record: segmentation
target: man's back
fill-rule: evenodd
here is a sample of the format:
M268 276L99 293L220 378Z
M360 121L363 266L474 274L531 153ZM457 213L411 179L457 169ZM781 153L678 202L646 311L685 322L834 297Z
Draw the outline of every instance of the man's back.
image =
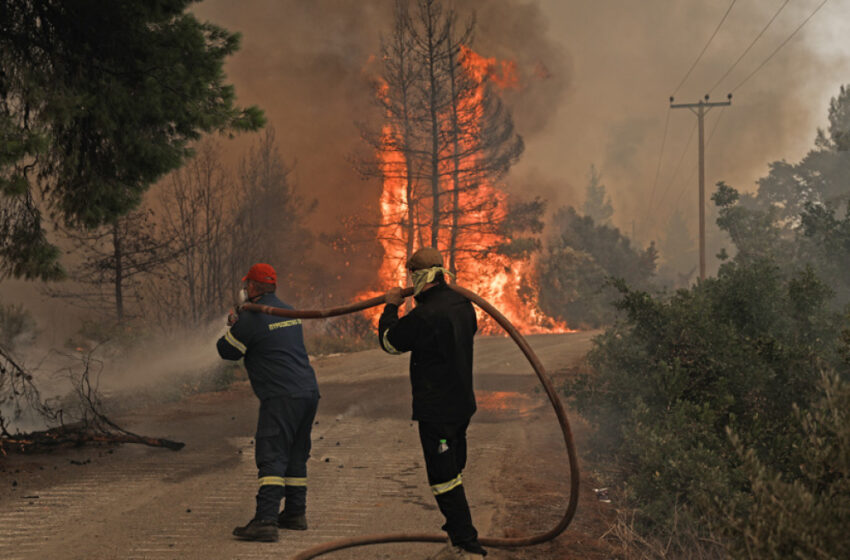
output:
M223 340L229 343L224 345L219 341L219 351L222 357L232 359L232 347L244 354L245 364L253 390L260 400L274 396L284 396L297 397L306 396L319 391L314 371L309 362L303 339L303 331L300 319L289 319L250 311L241 313L239 319L232 327ZM258 304L287 309L293 308L282 302L272 293L268 293L256 300Z
M413 419L434 422L467 421L475 411L476 407L472 383L472 368L473 338L478 327L473 306L466 298L452 290L442 282L417 295L417 306L407 315L399 320L388 332L388 340L392 346L401 351L411 350L410 373L413 401ZM382 316L382 323L387 324Z
M478 534L473 524L463 484L463 473L467 457L466 431L476 407L472 381L473 338L477 328L476 316L470 301L447 285L444 279L453 274L444 268L442 255L436 248L426 247L416 251L406 262L417 303L413 311L399 319L398 312L403 299L401 288L392 288L384 295L385 307L378 324L379 341L384 351L395 354L411 351L410 372L413 395L413 419L418 421L418 428L429 484L446 522L443 527L449 538L449 544L433 558L483 558L487 554L478 540Z

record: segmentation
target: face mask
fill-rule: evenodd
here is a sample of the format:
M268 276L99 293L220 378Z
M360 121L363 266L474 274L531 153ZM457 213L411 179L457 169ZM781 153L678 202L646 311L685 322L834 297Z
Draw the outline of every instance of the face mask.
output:
M244 303L249 300L248 299L248 293L246 289L242 288L239 292L239 299L240 303Z
M434 281L437 274L441 272L446 276L454 278L453 274L443 267L436 266L426 269L422 269L411 272L411 279L414 289L414 296L419 294L421 292L425 285Z

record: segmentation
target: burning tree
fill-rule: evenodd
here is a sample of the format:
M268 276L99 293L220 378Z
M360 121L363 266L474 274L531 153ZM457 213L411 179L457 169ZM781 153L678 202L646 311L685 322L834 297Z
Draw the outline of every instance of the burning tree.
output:
M393 33L382 45L382 73L376 85L377 97L385 118L379 133L363 134L377 155L372 165L363 166L367 175L382 178L381 221L377 234L385 253L379 276L384 284L391 284L406 273L403 265L417 247L436 246L445 253L448 268L466 285L493 300L526 329L551 328L542 314L537 313L528 257L540 245L533 236L541 231L544 205L540 199L530 203L511 200L497 185L524 150L522 138L516 133L511 116L499 97L500 89L518 86L514 65L478 55L470 47L475 27L474 16L460 26L457 13L437 0L418 0L412 8L402 1L396 3Z
M417 189L421 175L421 150L417 147L422 143L417 135L424 117L423 108L416 98L416 87L422 76L422 66L416 58L411 39L409 15L405 1L397 0L395 7L394 29L390 38L382 41L381 53L384 69L380 79L375 83L376 97L384 116L384 123L379 133L374 133L363 127L363 136L379 156L375 159L365 161L361 171L365 176L379 177L396 185L395 189L384 189L381 199L382 221L381 228L385 231L379 237L382 244L398 243L402 239L405 255L412 255L418 230L418 210L421 187Z

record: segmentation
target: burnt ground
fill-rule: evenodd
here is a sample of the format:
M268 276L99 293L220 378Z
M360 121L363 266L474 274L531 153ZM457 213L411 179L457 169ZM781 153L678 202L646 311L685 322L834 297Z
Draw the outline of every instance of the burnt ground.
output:
M414 424L410 420L407 358L371 351L314 359L322 393L309 469L308 532L282 533L279 543L247 543L234 540L229 531L251 518L255 488L252 443L257 404L245 381L227 390L135 410L115 419L136 433L184 441L187 447L177 452L138 445L92 446L39 455L13 455L0 459L0 559L215 558L289 558L301 550L335 539L387 532L439 533L441 518L428 489ZM479 409L469 429L470 457L464 480L478 530L483 536L515 536L545 532L557 523L566 507L569 481L565 447L554 414L531 369L509 339L483 337L476 342L476 381ZM593 559L611 558L613 552L601 538L612 522L613 508L596 500L593 481L584 476L577 515L565 532L553 541L524 549L490 550L492 560ZM551 372L569 367L588 350L590 333L529 336L531 346ZM409 543L347 549L321 557L332 559L424 559L440 545ZM571 413L572 426L580 453L588 429Z

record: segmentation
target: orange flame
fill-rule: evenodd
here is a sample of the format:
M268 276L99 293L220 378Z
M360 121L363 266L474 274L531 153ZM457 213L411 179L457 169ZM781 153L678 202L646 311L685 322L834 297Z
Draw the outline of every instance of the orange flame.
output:
M522 332L527 334L571 332L565 323L546 316L537 306L538 292L533 263L528 260L513 259L492 250L511 241L491 225L500 223L506 217L508 206L507 195L495 185L478 177L476 187L460 191L462 212L457 217L463 249L456 254L457 282L480 295L495 306ZM382 130L382 144L378 154L383 181L383 189L380 200L382 220L378 233L378 239L384 250L384 256L377 274L380 286L385 289L402 283L407 277L405 266L407 255L404 226L409 211L420 213L429 211L423 203L409 200L406 177L407 165L404 154L397 146L402 132L388 123ZM487 82L499 88L519 88L515 62L483 57L467 48L461 50L461 65L475 86L458 104L459 113L463 115L469 136L474 137L481 118L481 102ZM431 245L431 233L429 225L421 225L413 242L413 249ZM479 312L479 329L484 334L502 334L496 322ZM446 184L443 192L451 192L450 182L452 159L448 153L441 163L440 175ZM438 245L446 257L446 249L451 243L449 227L440 227ZM474 167L482 155L470 148L463 164L465 168ZM381 291L362 292L361 297L375 297ZM378 92L380 96L388 95L387 85L383 83ZM375 321L380 311L373 309L370 314ZM447 133L450 125L445 123Z

